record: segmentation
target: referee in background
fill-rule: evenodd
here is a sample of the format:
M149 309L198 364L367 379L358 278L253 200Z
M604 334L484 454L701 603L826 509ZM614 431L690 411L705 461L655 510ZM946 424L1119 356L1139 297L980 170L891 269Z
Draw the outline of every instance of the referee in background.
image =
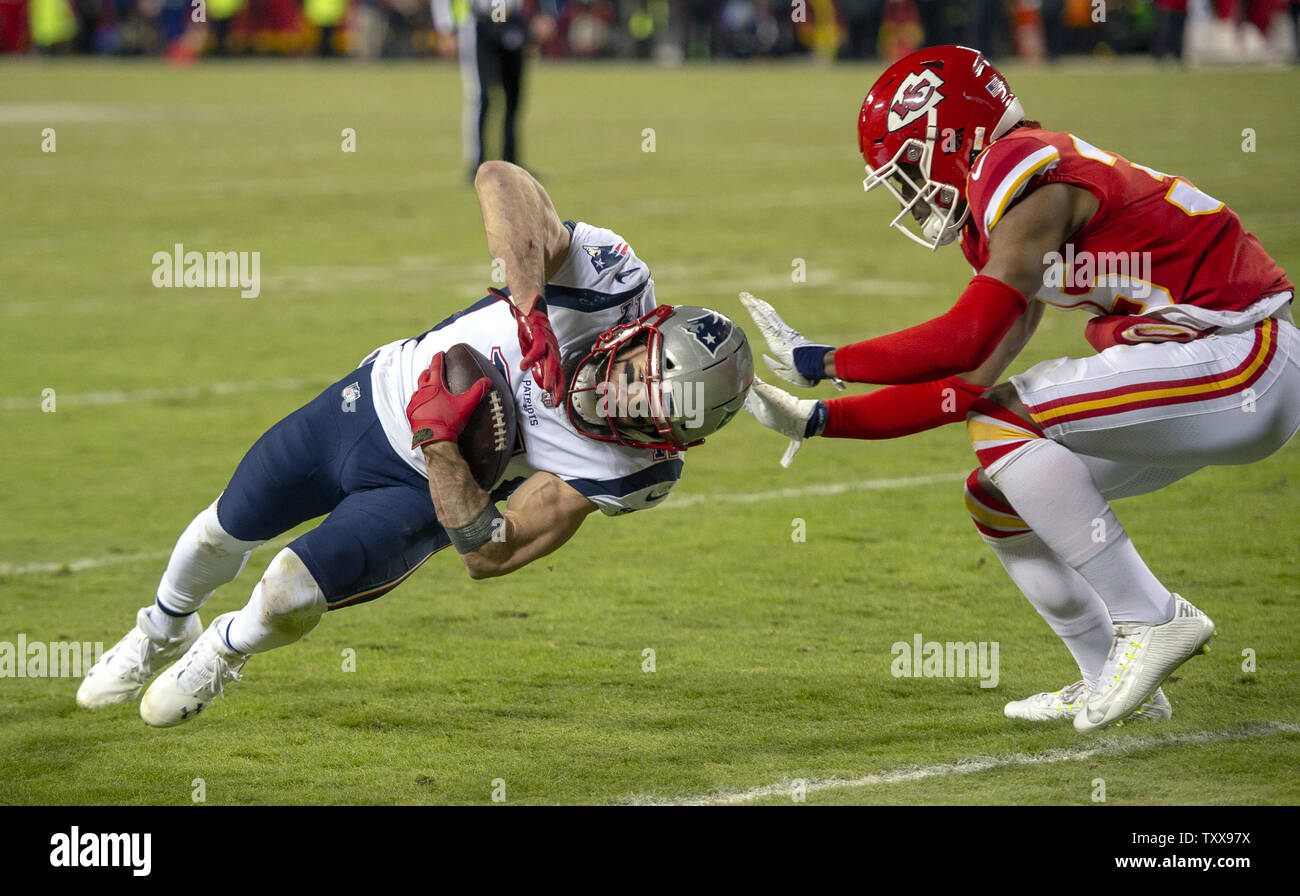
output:
M440 53L445 57L459 56L464 102L462 123L464 159L471 184L478 167L486 160L484 133L488 115L490 94L494 86L501 85L504 95L504 120L501 159L518 165L516 121L520 105L524 55L530 36L541 45L549 40L555 29L555 0L540 0L541 13L534 17L525 8L526 0L461 0L453 12L453 0L431 0L433 24L438 34Z

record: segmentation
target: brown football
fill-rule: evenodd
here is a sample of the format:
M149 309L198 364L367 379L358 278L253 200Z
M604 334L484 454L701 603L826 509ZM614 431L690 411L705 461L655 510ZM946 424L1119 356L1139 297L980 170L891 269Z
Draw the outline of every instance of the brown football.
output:
M492 384L469 419L458 440L458 448L480 488L490 491L501 481L514 449L517 431L514 398L504 375L489 359L467 344L459 343L446 350L444 363L445 381L448 389L457 394L463 393L482 377L490 378Z

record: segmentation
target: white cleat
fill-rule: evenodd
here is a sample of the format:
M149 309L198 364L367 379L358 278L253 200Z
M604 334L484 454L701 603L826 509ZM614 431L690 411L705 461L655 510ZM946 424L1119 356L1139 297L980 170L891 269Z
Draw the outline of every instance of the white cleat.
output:
M1178 595L1174 595L1174 616L1164 624L1115 623L1115 636L1108 659L1101 673L1099 686L1085 702L1083 710L1074 717L1075 729L1081 732L1092 731L1124 718L1136 711L1170 674L1192 656L1207 651L1205 646L1215 631L1214 623L1201 611Z
M81 708L95 709L127 702L138 698L144 686L152 676L154 668L175 659L189 649L202 634L202 626L197 613L191 614L182 634L170 640L157 629L150 618L150 606L139 610L135 627L103 655L87 672L77 692L76 701Z
M1168 720L1172 715L1172 707L1161 687L1157 689L1145 703L1124 721L1143 721L1158 722Z
M1005 717L1032 721L1050 721L1073 718L1082 708L1083 704L1091 690L1083 679L1054 692L1040 693L1021 700L1009 702L1004 707Z
M1004 714L1009 718L1031 721L1052 721L1073 719L1081 710L1091 691L1085 681L1081 680L1058 691L1037 694L1022 700L1009 702L1004 708ZM1172 716L1171 705L1161 689L1157 689L1150 699L1131 715L1130 720L1153 721L1164 721Z
M152 727L168 727L178 725L195 717L217 697L223 694L225 682L240 680L239 672L248 658L229 649L217 633L226 627L235 612L218 616L182 658L162 673L146 691L140 707L141 718Z

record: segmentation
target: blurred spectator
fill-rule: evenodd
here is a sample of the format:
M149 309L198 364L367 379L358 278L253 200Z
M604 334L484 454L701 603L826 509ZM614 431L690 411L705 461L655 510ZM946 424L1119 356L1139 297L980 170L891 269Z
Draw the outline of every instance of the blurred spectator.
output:
M958 43L973 46L995 59L1013 50L1028 61L1074 54L1108 54L1149 51L1155 59L1179 58L1187 46L1191 62L1276 61L1293 57L1300 42L1300 0L1016 0L497 0L503 9L541 2L559 6L548 34L532 35L542 55L552 57L655 59L668 64L690 59L773 57L809 53L849 61L895 58L909 47ZM472 3L490 8L494 0L433 0L449 9L442 29L433 29L427 0L207 0L196 7L196 0L0 0L0 53L69 52L132 55L161 53L178 62L191 61L210 51L214 55L336 53L346 48L364 58L459 54L451 7L467 10Z
M335 55L335 31L346 15L348 7L348 0L304 0L304 12L306 20L319 29L319 38L317 48L318 56L329 57Z
M839 0L838 7L844 19L846 36L839 50L838 58L848 60L858 60L873 59L877 56L879 36L885 4L885 0ZM937 5L938 0L927 0L927 5L932 6Z
M41 52L49 53L66 48L77 35L77 21L67 0L30 0L29 11L32 42Z
M1151 54L1157 60L1161 60L1168 56L1176 60L1182 60L1184 38L1187 15L1187 0L1155 0L1155 14L1156 24L1151 43Z
M615 51L617 20L614 6L606 0L569 0L564 4L557 21L556 35L569 54L581 58L598 58L613 55Z

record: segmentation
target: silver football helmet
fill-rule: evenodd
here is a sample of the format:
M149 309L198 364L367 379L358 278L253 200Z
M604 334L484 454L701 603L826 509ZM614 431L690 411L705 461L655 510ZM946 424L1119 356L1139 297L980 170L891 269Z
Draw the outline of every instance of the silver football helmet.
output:
M681 450L701 443L741 411L754 378L751 352L745 332L726 316L702 307L661 305L639 319L603 332L573 373L566 405L570 421L578 431L592 438L632 447ZM642 345L647 351L643 387L634 388L629 406L627 393L616 388L615 359Z

